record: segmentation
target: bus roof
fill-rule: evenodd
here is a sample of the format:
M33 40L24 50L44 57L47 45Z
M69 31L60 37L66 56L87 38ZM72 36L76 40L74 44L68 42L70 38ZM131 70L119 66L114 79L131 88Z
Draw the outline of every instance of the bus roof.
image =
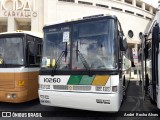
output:
M33 36L40 37L38 38L43 38L43 33L38 32L26 31L14 31L10 32L4 32L0 33L0 35L4 35L11 34L9 35L14 34L27 34Z
M82 18L81 20L80 18L76 20L77 19L73 20L69 20L71 21L67 20L62 22L63 21L57 21L51 24L48 24L43 27L43 29L51 26L65 24L69 24L75 22L88 21L88 20L101 19L108 18L112 19L116 19L118 18L114 15L105 15L101 14L99 15L87 16Z

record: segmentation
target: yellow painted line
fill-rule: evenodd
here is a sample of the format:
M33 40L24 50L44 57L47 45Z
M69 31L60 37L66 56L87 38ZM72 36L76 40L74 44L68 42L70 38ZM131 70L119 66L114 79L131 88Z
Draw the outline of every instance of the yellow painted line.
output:
M105 86L108 80L109 80L109 76L105 75L104 76L100 75L96 75L96 76L93 81L92 85L99 86Z

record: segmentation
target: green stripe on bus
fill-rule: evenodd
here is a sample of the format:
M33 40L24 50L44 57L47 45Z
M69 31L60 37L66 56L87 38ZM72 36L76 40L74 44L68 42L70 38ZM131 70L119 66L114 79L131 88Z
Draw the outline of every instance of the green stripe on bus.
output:
M82 75L71 75L67 84L68 85L79 85L80 82L82 78Z
M81 80L79 84L82 85L91 85L93 81L95 76L90 77L86 75L84 75Z

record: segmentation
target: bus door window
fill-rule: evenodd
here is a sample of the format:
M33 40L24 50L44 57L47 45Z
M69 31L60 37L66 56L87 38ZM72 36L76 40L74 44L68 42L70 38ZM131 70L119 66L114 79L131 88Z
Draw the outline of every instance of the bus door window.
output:
M40 64L42 52L41 53L42 49L42 40L38 38L35 37L34 40L34 60L35 64L39 66Z
M41 44L39 39L31 36L27 35L28 45L28 62L29 66L38 66L36 67L40 66L40 65L41 51L40 53L41 49L40 51L41 47Z
M27 35L27 38L28 42L27 40L28 46L28 52L27 50L28 54L28 64L31 65L35 64L34 59L34 37Z

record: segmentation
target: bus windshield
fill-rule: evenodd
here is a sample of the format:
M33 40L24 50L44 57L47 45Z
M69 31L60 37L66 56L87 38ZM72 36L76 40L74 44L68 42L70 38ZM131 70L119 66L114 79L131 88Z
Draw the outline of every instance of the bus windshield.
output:
M9 37L5 38L3 37L1 38L0 39L0 60L1 60L0 64L11 65L22 65L24 64L23 51L23 46L22 37Z
M51 60L51 64L55 60L58 64L58 68L56 69L64 70L62 69L71 70L84 70L88 69L93 70L112 70L117 68L116 48L115 33L115 26L114 19L107 19L103 20L93 21L88 22L78 23L73 24L73 27L65 26L60 27L56 27L53 29L49 29L45 31L45 41L44 46L43 57L44 57Z

